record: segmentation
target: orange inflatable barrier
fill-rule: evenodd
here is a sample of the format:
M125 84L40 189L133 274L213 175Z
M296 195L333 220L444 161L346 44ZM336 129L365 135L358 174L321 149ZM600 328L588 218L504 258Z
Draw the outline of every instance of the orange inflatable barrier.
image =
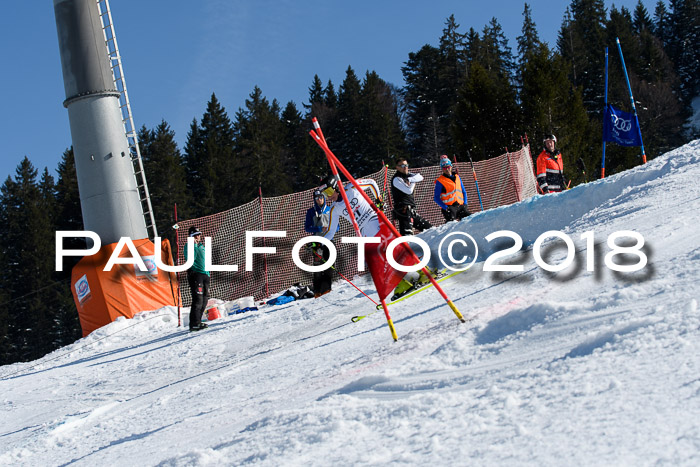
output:
M138 312L153 310L166 306L175 306L177 279L176 274L158 270L155 265L154 245L148 238L132 242L148 269L147 273L142 271L134 264L115 264L110 272L105 272L104 268L116 247L117 243L105 245L94 255L85 257L73 268L71 276L71 288L78 312L81 326L84 337L99 328L112 322L120 316L131 318ZM173 265L172 254L169 242L166 238L161 245L161 261L165 264ZM132 257L127 247L123 248L118 257Z

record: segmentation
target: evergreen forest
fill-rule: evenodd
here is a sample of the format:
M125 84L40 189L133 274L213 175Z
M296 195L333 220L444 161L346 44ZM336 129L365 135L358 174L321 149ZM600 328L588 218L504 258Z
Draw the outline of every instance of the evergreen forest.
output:
M606 10L603 0L571 0L559 29L556 45L541 41L528 4L523 5L521 34L510 45L496 17L478 30L461 26L453 15L445 19L443 31L436 31L436 42L408 53L402 69L403 84L388 83L372 70L359 73L349 65L342 82L336 84L317 75L310 78L307 103L281 103L264 95L257 85L236 112L230 114L213 91L200 117L192 120L184 147L180 148L167 121L139 131L140 146L159 233L173 241L174 207L177 202L179 219L201 217L246 203L260 196L272 197L312 188L328 170L324 155L309 136L312 116L318 117L329 145L353 174L360 176L381 170L383 164L405 156L413 166L436 165L441 154L464 156L468 150L475 161L487 159L519 146L526 135L535 157L541 150L543 135L554 133L566 163L566 176L576 185L600 176L604 93L604 48L609 47L609 103L631 113L630 100L615 40L620 38L641 127L648 160L700 136L685 124L691 115L691 101L700 94L700 0L659 0L651 12L640 1L634 10L612 7ZM71 259L65 259L62 273L55 268L55 230L83 230L79 196L72 149L56 148L64 153L56 170L37 170L26 156L0 187L0 364L33 360L82 337L77 313L70 290ZM641 164L640 149L607 145L606 176ZM588 174L581 172L575 161L582 159Z

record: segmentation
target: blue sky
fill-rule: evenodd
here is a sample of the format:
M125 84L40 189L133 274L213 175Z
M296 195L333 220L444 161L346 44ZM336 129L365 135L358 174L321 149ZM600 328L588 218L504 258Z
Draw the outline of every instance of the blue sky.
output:
M386 81L403 86L401 67L410 53L427 44L437 45L447 17L453 13L463 33L471 27L480 32L492 17L497 17L515 52L515 38L521 33L523 1L476 2L472 1L371 1L213 0L111 0L111 7L136 126L152 128L165 119L176 133L177 141L181 149L193 118L200 119L213 91L232 117L257 84L269 100L276 98L282 106L292 99L299 109L308 97L308 89L316 73L325 84L330 78L337 87L343 79L349 64L361 78L367 70L374 70ZM0 117L3 162L0 174L4 182L26 154L41 173L46 166L54 176L63 151L71 145L67 111L61 106L65 96L62 79L53 6L51 1L18 1L6 4L0 19L0 61L2 65L2 113ZM529 1L541 38L553 46L568 2ZM626 5L632 12L638 0L614 1L618 8ZM645 0L644 4L653 16L655 1ZM605 1L608 10L613 2Z

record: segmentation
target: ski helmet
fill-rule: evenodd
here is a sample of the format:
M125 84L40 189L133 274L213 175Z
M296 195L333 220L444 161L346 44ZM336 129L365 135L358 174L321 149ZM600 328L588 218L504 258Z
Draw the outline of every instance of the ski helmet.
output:
M447 156L443 156L440 160L440 165L441 169L443 169L447 167L452 167L452 163L448 157Z
M201 231L194 226L192 226L189 228L188 235L190 237L194 237L198 235L201 235Z
M336 176L330 174L323 180L321 186L318 187L318 191L321 191L324 196L328 197L332 196L337 189L337 184L338 182Z
M317 189L313 191L313 198L314 200L318 198L325 198L325 197L322 191L318 189Z
M551 140L557 143L557 139L555 135L551 134L548 134L547 136L546 134L543 141Z

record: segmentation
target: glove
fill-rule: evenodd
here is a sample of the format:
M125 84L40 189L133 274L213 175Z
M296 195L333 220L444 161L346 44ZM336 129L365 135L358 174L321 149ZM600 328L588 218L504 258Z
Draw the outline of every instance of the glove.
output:
M384 209L384 204L381 198L378 198L375 202L375 204L379 210L383 211Z

